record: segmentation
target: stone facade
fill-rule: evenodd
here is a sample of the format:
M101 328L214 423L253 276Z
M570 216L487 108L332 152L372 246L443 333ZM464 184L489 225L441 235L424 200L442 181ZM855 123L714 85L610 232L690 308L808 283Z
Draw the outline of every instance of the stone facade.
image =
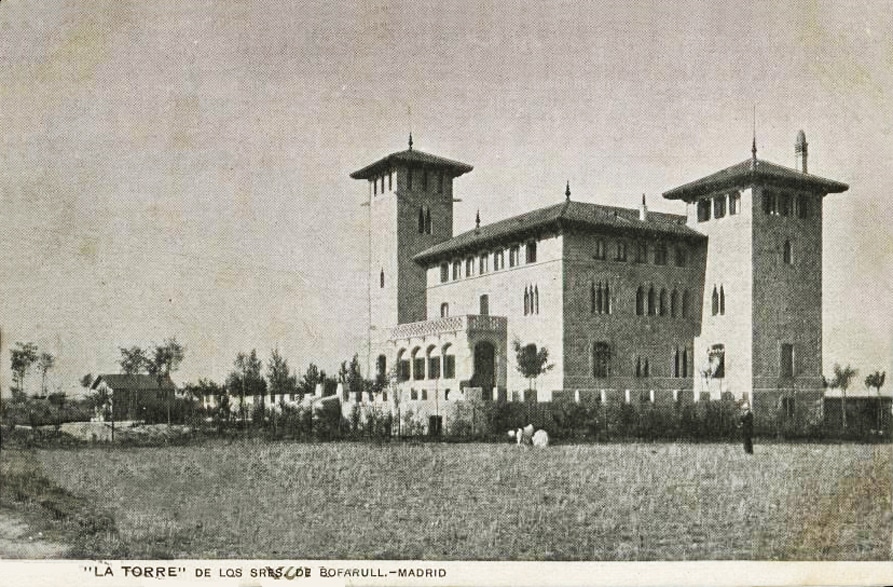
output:
M548 348L552 368L535 379L537 400L548 401L558 394L628 401L632 398L751 399L755 407L775 408L793 394L808 399L821 392L821 246L822 197L847 190L847 185L806 174L805 137L797 137L803 147L801 170L785 168L754 157L710 176L665 192L663 197L687 203L686 216L648 212L644 199L639 209L607 207L572 200L569 186L564 202L454 235L452 226L453 180L472 167L416 151L397 152L351 175L370 182L370 338L378 372L388 377L403 402L462 401L474 389L485 399L530 397L529 382L518 372L513 343Z

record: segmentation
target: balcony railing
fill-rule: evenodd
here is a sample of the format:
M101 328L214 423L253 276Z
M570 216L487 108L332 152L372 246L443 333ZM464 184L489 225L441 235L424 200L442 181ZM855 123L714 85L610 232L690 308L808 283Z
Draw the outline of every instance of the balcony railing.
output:
M402 324L392 329L391 334L391 339L401 339L464 331L482 331L503 332L507 331L507 318L500 316L478 315L466 315L439 318L426 321Z

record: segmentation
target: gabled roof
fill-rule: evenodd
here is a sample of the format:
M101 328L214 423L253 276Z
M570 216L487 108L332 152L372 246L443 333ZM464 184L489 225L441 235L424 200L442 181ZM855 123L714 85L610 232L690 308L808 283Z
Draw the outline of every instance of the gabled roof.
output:
M175 390L176 387L169 376L163 376L160 381L158 377L154 375L142 374L110 374L97 376L90 388L95 390L101 381L105 381L108 386L114 390L147 391L152 391L162 389Z
M759 159L751 158L702 178L664 192L663 197L669 199L681 199L689 202L701 195L723 189L756 183L768 183L816 192L829 193L842 193L850 188L847 184L823 178Z
M398 163L412 163L441 168L457 177L472 170L472 166L467 164L433 155L410 148L406 150L390 154L385 157L350 174L352 179L369 179L392 167Z
M461 253L478 250L506 240L520 240L529 236L551 230L558 231L569 228L595 229L611 232L665 235L697 240L706 239L705 235L688 227L685 216L648 211L646 221L639 220L639 210L574 201L567 201L532 211L471 230L419 253L413 258L418 262L426 264Z

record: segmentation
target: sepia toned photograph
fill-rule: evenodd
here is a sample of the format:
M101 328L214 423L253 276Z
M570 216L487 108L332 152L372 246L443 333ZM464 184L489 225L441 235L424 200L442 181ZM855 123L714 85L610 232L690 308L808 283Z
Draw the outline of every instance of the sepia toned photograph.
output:
M893 45L889 5L882 1L710 2L235 1L1 0L0 9L0 561L316 560L311 576L367 584L449 583L435 562L893 561L893 325ZM244 566L222 580L281 579L272 571Z

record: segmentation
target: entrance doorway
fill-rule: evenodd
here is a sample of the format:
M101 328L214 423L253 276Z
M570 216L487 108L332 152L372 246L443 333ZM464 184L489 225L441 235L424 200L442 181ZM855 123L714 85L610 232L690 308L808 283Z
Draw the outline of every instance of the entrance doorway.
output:
M493 344L489 342L480 342L475 346L474 353L474 373L472 379L472 386L483 388L485 396L490 393L495 385L495 348Z

